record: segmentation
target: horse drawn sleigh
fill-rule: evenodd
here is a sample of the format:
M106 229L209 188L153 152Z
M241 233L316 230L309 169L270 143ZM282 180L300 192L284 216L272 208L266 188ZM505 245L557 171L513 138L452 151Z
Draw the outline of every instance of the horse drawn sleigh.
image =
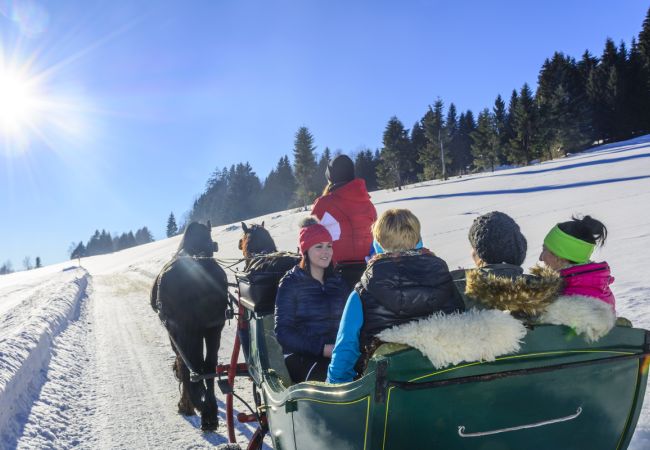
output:
M408 449L413 448L464 449L624 449L629 445L642 407L650 361L650 332L628 326L615 326L597 340L587 338L567 326L529 323L522 329L520 349L488 360L467 358L457 363L436 365L419 350L406 345L391 343L380 345L369 359L365 371L354 381L342 384L314 382L292 383L274 329L274 307L277 285L286 268L261 265L251 271L251 254L260 251L247 243L242 248L247 259L245 271L236 274L234 283L230 283L228 316L237 320L237 331L229 364L218 364L216 372L200 374L188 364L193 382L214 377L226 398L226 414L229 443L221 447L236 449L235 422L255 423L257 427L247 446L250 450L262 448L264 439L268 435L275 449ZM252 381L254 405L249 406L250 412L234 415L233 403L235 379L244 376ZM358 264L343 264L336 268L351 285L360 277L364 267ZM276 251L272 242L266 251ZM239 363L240 350L246 362ZM286 263L296 263L288 256ZM269 261L265 256L257 261Z
M650 358L650 332L618 325L596 342L589 342L566 326L552 325L529 326L519 352L487 361L470 361L438 369L416 349L404 345L384 344L373 354L363 375L352 382L338 385L316 382L292 383L284 362L281 348L274 335L274 300L280 273L239 273L233 286L231 315L236 318L238 331L229 364L218 366L219 384L226 396L228 436L231 443L222 448L240 448L235 442L235 422L257 422L257 428L248 445L248 449L260 449L267 433L275 449L408 449L413 448L466 449L570 449L625 449L630 442L642 407ZM237 375L252 379L254 406L249 414L233 415L233 388ZM350 279L358 277L363 268L357 265L344 265L337 268ZM237 363L241 349L245 357L245 364Z

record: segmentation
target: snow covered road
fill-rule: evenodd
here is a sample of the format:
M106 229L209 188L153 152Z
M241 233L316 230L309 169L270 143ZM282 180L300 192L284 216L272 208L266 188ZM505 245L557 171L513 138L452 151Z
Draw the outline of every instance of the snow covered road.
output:
M131 265L125 270L112 273L99 273L89 278L86 296L80 300L78 311L67 327L53 342L50 362L45 370L30 380L34 386L33 404L28 407L23 430L18 426L22 421L15 422L13 437L3 434L3 446L7 448L37 449L48 448L64 449L73 448L211 448L225 441L225 420L222 413L219 433L202 433L198 416L186 418L177 414L178 386L171 372L172 356L167 335L148 303L154 273ZM226 357L232 343L231 331L225 331L221 353ZM242 428L243 433L250 435L252 431Z

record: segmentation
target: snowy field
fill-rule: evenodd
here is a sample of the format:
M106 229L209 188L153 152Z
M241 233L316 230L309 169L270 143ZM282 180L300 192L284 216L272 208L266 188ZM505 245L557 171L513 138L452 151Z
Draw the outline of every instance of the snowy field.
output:
M74 261L0 277L0 448L40 449L45 448L206 448L226 442L225 420L222 413L218 433L201 433L198 417L185 418L177 414L178 386L171 373L172 353L165 332L149 305L149 293L154 277L177 248L180 236L111 254L83 259L80 266ZM526 266L536 263L545 233L555 222L568 220L573 213L590 214L606 223L610 233L606 246L595 254L595 259L608 261L617 280L613 285L619 315L629 318L635 326L650 329L650 136L597 148L592 151L533 166L413 185L399 191L381 191L371 194L379 212L389 208L410 208L422 221L424 243L453 268L472 266L467 231L476 215L495 210L506 212L517 220L529 242ZM297 223L306 212L285 211L254 220L264 220L280 249L293 250L297 247ZM223 226L212 229L220 247L219 258L238 258L237 242L242 230ZM650 449L650 405L647 398L630 449ZM224 329L220 359L227 360L233 339L233 322ZM254 429L241 425L237 437L243 444ZM241 380L237 392L250 400L250 385Z

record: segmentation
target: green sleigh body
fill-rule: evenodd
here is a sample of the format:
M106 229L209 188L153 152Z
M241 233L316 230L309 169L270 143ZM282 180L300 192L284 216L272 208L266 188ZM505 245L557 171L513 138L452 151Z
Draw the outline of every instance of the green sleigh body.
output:
M268 319L251 319L250 373L261 392L275 449L548 449L626 449L632 436L642 405L647 378L648 357L643 355L648 344L645 330L617 327L595 344L589 344L563 326L539 326L529 331L519 353L503 357L492 363L468 363L437 370L415 349L386 345L371 359L365 375L356 381L342 385L327 385L323 383L301 383L286 388L278 372L270 367Z
M476 449L487 450L514 449L625 449L630 443L643 403L650 360L650 333L642 329L617 326L596 342L590 343L567 326L539 325L529 328L517 353L500 357L492 362L468 362L437 369L418 350L398 344L383 344L371 357L364 375L353 382L337 385L314 382L291 384L280 347L273 332L272 302L258 305L246 298L247 288L239 282L238 323L246 360L246 374L254 382L259 430L247 448L261 448L261 437L268 432L276 450L359 449ZM229 417L229 432L235 426Z

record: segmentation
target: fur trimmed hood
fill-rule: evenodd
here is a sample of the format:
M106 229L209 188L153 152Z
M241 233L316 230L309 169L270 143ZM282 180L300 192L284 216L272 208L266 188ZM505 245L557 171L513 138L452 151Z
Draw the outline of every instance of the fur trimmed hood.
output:
M480 310L474 309L463 313L447 314L435 314L429 317L390 328L381 332L377 337L383 341L409 345L417 349L428 358L436 369L463 362L486 361L493 361L500 356L517 352L520 348L520 342L527 333L523 324L509 314L498 310Z
M546 311L538 318L538 323L542 323L568 326L574 330L577 334L581 335L589 342L594 342L609 333L616 323L616 316L613 307L597 298L578 295L571 296L563 296L559 298L546 308Z
M519 317L535 317L542 313L560 294L562 287L562 280L558 273L551 269L538 266L531 268L531 275L525 275L521 269L515 266L504 269L506 265L466 270L465 295L482 307L510 312ZM519 269L516 272L513 268Z

